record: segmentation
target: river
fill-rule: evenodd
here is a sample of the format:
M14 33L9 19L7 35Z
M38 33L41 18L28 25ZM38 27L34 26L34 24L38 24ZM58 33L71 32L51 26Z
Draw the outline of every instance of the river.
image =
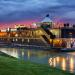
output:
M0 51L12 56L18 58L18 59L22 59L26 61L37 62L35 63L45 64L49 64L51 66L61 69L66 71L70 71L71 73L75 73L75 52L63 53L65 52L55 52L40 50L31 50L27 49L29 50L22 48L23 49L15 48L0 48Z

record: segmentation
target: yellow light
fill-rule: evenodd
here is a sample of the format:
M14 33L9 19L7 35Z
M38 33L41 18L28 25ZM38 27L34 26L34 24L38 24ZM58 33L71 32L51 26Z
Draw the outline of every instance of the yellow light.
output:
M53 61L53 66L56 67L56 58L54 58Z
M30 59L30 51L28 49L28 59Z
M59 59L60 61L59 57L56 57L57 64L58 62L59 64Z
M61 67L62 65L62 70L66 70L66 61L64 57L62 60L62 64Z
M70 70L73 74L74 68L74 60L72 56L70 59Z
M49 58L49 61L48 61L50 65L51 66L52 66L53 60L52 58Z

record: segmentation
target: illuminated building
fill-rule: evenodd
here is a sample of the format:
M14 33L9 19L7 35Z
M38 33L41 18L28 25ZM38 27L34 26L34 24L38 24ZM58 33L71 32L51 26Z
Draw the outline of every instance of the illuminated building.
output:
M75 29L74 24L72 28L71 26L70 28L69 23L65 24L61 23L55 23L50 19L49 15L45 15L47 16L40 22L31 24L34 26L30 28L26 27L24 26L26 25L15 25L15 28L11 29L13 28L9 28L5 30L1 30L0 35L0 39L5 38L3 39L8 39L8 37L11 43L12 41L15 42L16 41L16 43L21 43L31 45L44 45L54 47L59 47L57 48L62 47L70 47L71 43L74 42L75 38L74 40L75 36ZM68 44L66 43L69 43L69 45ZM17 41L15 40L17 39Z
M15 28L20 28L25 27L25 25L17 24L19 25L15 25Z

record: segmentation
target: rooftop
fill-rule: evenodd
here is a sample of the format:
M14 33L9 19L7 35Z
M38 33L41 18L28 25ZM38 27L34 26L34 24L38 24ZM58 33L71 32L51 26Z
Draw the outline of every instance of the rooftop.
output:
M50 18L49 14L45 15L47 16L40 22L52 22L52 20Z

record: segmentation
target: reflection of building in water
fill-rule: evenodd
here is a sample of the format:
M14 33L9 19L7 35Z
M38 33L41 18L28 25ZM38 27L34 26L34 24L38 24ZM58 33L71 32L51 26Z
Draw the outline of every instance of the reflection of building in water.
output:
M53 66L56 67L56 58L54 58L53 61Z
M51 67L53 64L53 58L49 58L49 61L48 61Z
M72 72L73 74L74 70L74 60L72 56L70 59L70 72Z
M72 56L68 57L64 56L66 57L60 56L58 58L58 56L54 58L53 57L49 58L49 61L48 61L50 65L51 66L61 68L63 70L67 70L71 72L72 74L74 71L74 63L75 57Z
M73 73L75 68L74 63L75 64L75 53L74 52L70 54L70 53L69 54L67 53L66 54L60 54L59 52L58 54L55 54L54 53L52 54L52 53L49 53L49 51L36 51L36 50L25 50L25 49L16 49L16 48L0 48L0 51L1 51L7 54L18 58L25 59L25 60L34 61L35 62L35 61L39 63L39 62L41 62L45 64L44 61L47 61L46 63L48 63L49 62L50 66L56 67L62 69L62 70L67 70ZM49 58L49 57L51 57ZM72 54L72 55L71 55ZM49 60L48 60L49 59Z
M16 48L15 49L13 48L0 48L0 51L9 55L14 57L18 58L18 52Z
M58 57L56 57L57 64L59 64L60 58Z
M28 61L30 58L30 50L28 50Z
M62 70L66 70L66 64L67 66L66 61L66 60L67 59L63 58L62 59L61 65L62 63L61 67L62 65Z

